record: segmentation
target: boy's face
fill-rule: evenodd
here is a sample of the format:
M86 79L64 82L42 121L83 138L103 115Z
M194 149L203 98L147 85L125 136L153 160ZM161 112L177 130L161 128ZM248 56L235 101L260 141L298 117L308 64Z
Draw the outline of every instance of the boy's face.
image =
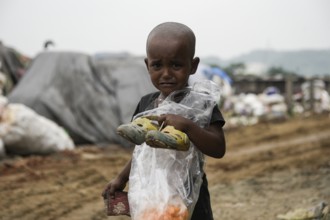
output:
M186 42L184 38L174 38L170 39L159 36L149 38L147 49L147 57L145 61L151 80L153 84L166 98L171 92L185 88L187 86L189 77L190 75L195 73L199 62L199 58L192 59L191 51Z

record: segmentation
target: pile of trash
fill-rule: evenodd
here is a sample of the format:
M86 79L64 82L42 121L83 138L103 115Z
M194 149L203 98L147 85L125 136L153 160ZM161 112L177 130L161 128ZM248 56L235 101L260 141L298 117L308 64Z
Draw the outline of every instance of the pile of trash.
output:
M274 87L271 87L266 89L263 93L259 94L248 93L246 94L244 93L227 97L222 108L224 113L226 116L226 127L232 127L252 125L257 123L263 120L282 120L288 118L288 109L284 96L279 93L279 90Z
M329 94L326 90L324 82L317 80L314 83L313 97L314 95L313 103L314 101L313 108L311 106L311 101L310 97L311 90L309 86L309 81L301 85L301 91L293 95L291 107L288 103L284 95L280 92L278 88L272 86L266 88L261 94L247 93L243 93L236 95L231 95L225 98L222 106L221 107L226 119L226 128L252 125L262 121L277 121L286 120L289 116L303 114L309 112L319 113L330 112L330 98Z

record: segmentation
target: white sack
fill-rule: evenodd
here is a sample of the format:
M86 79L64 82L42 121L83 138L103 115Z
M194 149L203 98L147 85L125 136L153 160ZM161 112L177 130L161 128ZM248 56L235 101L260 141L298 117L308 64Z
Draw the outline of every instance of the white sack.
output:
M74 144L72 140L62 127L59 126L52 121L38 114L23 104L17 104L9 103L3 107L1 116L0 127L0 136L5 146L7 152L23 155L34 154L47 154L67 149L74 149Z

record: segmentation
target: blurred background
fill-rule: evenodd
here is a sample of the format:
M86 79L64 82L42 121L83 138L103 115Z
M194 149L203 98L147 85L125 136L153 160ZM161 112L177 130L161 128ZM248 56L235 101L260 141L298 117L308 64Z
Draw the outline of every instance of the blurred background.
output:
M196 54L201 60L198 70L190 79L189 84L205 79L215 81L221 89L218 105L226 120L225 129L228 151L222 160L207 158L206 168L209 178L212 203L215 219L293 219L300 215L300 219L317 218L327 219L330 199L330 161L330 96L330 2L326 0L249 0L162 1L64 0L0 0L0 79L1 94L0 105L0 196L8 199L0 202L1 219L106 219L101 192L104 185L117 174L131 155L132 145L117 135L116 128L121 124L129 122L140 97L155 90L151 83L144 63L146 38L152 28L162 22L171 21L184 23L194 31L197 39ZM113 219L130 219L127 217L113 217Z

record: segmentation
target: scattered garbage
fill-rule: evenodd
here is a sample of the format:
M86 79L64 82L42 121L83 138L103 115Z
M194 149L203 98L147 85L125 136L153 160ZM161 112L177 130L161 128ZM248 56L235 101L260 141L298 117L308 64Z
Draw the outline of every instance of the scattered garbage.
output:
M277 218L283 220L327 220L330 218L329 213L329 208L327 203L323 201L313 207L307 208L299 208L292 211L290 211L285 214L281 214L277 215Z

